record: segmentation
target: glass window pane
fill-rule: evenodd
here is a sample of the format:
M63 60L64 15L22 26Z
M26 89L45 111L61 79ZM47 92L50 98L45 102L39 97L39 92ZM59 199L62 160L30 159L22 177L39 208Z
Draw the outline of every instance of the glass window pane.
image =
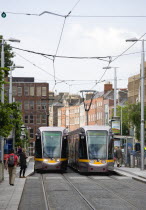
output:
M41 115L37 115L36 122L37 124L41 124Z
M34 109L34 101L30 100L32 101L29 101L29 103L30 109Z
M33 117L33 115L30 115L30 123L33 123L34 122Z
M61 143L61 132L52 132L46 131L42 133L43 149L43 151L44 157L55 158L60 157L61 155L61 149L60 151Z
M12 94L13 96L17 96L17 86L13 86L12 90Z
M30 87L30 96L34 96L34 87Z
M25 96L29 96L29 87L28 86L24 86L24 94Z
M18 87L17 92L18 90L18 96L22 96L22 87Z
M41 96L41 87L37 87L37 96Z
M24 101L24 110L29 110L29 101Z
M25 123L28 123L28 115L25 115Z
M47 96L47 91L46 87L42 87L42 96Z
M107 155L107 144L106 146L107 140L107 131L88 131L87 133L88 147L89 159L106 159Z
M42 115L42 124L46 124L46 115Z

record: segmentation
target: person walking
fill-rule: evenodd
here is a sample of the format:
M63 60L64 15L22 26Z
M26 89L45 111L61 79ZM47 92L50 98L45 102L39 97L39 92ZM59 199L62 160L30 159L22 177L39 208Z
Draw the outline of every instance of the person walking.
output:
M122 165L122 157L123 159L122 150L119 148L121 147L117 147L115 154L117 165L117 167L121 167Z
M27 158L25 151L25 149L22 149L22 151L19 155L19 160L20 170L19 177L21 178L25 178L25 173L27 166L26 160ZM23 177L21 176L23 173Z
M7 157L5 165L6 171L8 168L9 178L9 184L12 186L14 186L14 183L16 175L16 170L18 162L18 156L14 154L14 150L12 149Z

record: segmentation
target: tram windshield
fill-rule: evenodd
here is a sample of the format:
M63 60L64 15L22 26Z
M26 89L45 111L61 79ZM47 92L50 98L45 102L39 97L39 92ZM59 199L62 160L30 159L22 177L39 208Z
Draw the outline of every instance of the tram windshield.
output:
M107 157L107 135L108 135L107 131L98 131L94 130L96 131L87 131L88 150L89 158L90 159L106 159Z
M59 132L55 131L53 132L47 131L43 131L45 132L42 132L43 150L43 156L47 158L56 158L61 156L61 139L62 133L58 131Z

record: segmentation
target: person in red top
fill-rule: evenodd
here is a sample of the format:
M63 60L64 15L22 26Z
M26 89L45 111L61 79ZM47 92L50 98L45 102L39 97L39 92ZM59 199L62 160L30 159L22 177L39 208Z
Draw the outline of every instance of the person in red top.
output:
M13 186L14 186L14 183L16 175L16 169L18 162L18 156L14 154L14 150L12 149L9 154L6 160L6 164L5 165L6 171L8 167L9 177L9 184Z

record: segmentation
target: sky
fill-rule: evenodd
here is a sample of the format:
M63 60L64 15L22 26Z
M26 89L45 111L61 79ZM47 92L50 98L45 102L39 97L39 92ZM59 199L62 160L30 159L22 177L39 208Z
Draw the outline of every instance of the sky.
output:
M6 12L6 18L0 17L0 33L6 41L10 38L21 39L20 43L8 43L14 47L26 50L52 55L74 57L78 57L78 59L60 58L55 57L54 63L51 57L47 58L41 55L29 53L18 49L13 49L15 56L13 60L16 66L24 66L24 69L16 69L12 72L14 77L34 77L36 82L45 82L49 83L50 91L58 92L68 92L76 94L83 90L90 90L103 91L104 84L108 82L114 84L114 67L118 67L116 71L117 75L117 88L127 88L128 82L128 78L140 72L141 52L141 42L138 42L127 51L124 56L119 56L134 43L124 41L133 37L146 39L146 17L135 17L137 16L145 16L146 0L105 0L41 0L43 1L35 0L0 0L0 13ZM65 16L71 11L71 14L66 18L46 13L40 16L38 15L45 11L47 11ZM79 59L79 57L106 57L102 60L94 59ZM111 69L106 70L102 68L109 65L109 56L112 62L110 63ZM29 13L35 15L25 15ZM131 17L122 17L124 16L133 16ZM110 17L112 16L119 16L117 17Z

